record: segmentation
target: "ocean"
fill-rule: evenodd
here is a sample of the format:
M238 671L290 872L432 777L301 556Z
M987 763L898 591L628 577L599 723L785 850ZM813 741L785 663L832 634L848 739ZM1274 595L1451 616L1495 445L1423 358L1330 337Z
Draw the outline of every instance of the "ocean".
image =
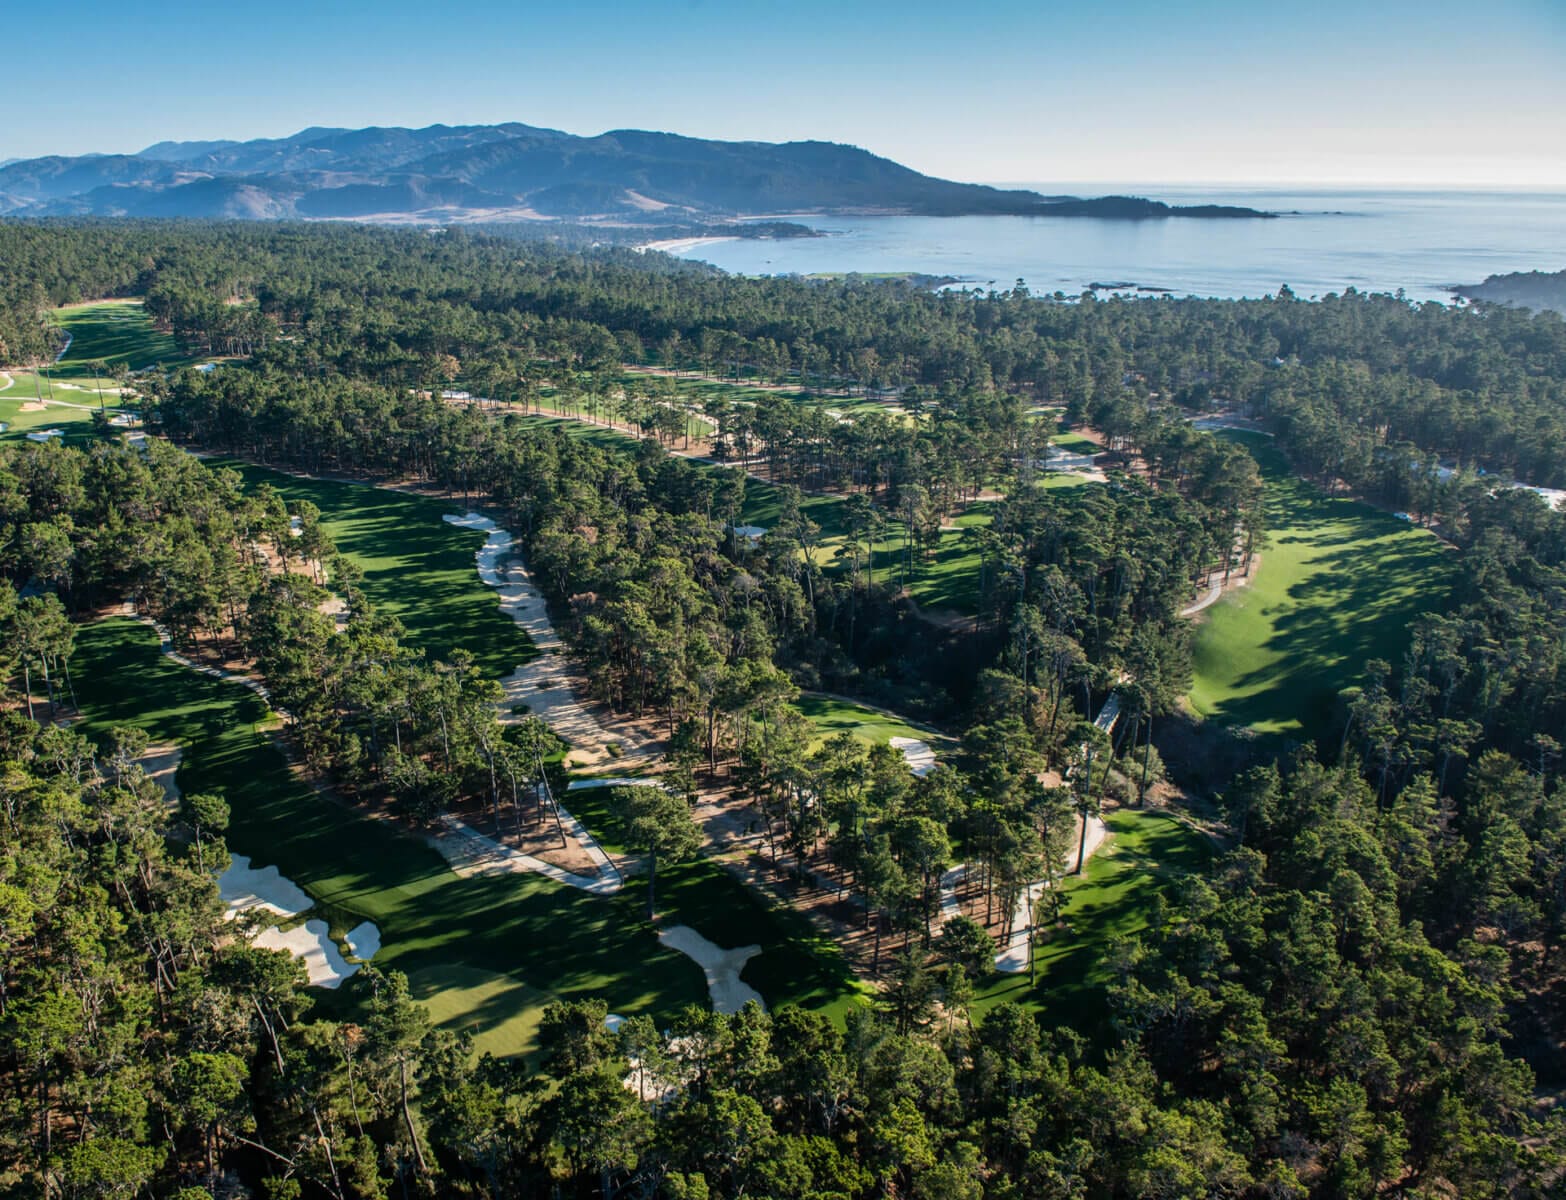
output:
M751 275L910 272L959 279L959 286L1006 289L1020 277L1033 292L1077 295L1093 283L1128 284L1178 294L1230 298L1272 295L1284 284L1305 299L1347 289L1394 293L1401 288L1408 299L1451 301L1450 286L1477 283L1494 272L1566 270L1566 194L1536 191L1290 190L1119 185L1071 186L1080 195L1131 194L1182 204L1240 205L1285 214L1273 220L1173 218L1143 221L1034 217L791 217L828 235L820 238L713 241L675 251L733 272ZM1069 190L1056 185L1027 185L1048 195Z

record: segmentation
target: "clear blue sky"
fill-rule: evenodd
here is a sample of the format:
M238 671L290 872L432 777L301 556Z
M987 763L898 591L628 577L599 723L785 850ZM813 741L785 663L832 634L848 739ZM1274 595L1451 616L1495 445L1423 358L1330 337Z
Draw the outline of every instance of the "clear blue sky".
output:
M629 126L732 139L827 139L858 144L938 176L985 181L1334 181L1566 186L1566 0L1074 0L737 3L708 0L633 3L339 2L282 5L86 0L71 5L13 5L6 23L9 70L0 97L0 158L137 149L158 139L281 136L309 125L419 125L521 121L589 134Z

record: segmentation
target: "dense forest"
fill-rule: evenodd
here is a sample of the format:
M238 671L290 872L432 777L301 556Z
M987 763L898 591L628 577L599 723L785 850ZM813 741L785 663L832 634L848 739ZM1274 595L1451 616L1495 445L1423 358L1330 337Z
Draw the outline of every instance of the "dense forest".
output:
M879 995L840 1027L799 1009L630 1021L610 1036L600 1003L557 1003L544 1014L537 1074L434 1031L398 976L364 972L362 1023L314 1019L295 964L225 937L210 864L222 861L223 798L191 796L171 814L136 767L129 733L93 742L48 720L69 701L72 624L129 595L189 652L246 659L292 716L287 736L350 803L390 801L412 822L459 801L519 805L548 735L534 724L496 725L492 683L457 656L418 656L364 598L316 518L166 445L0 450L0 638L14 689L2 724L6 837L0 853L0 1177L23 1195L313 1194L1039 1197L1547 1196L1559 1189L1562 1128L1540 1096L1562 1082L1560 941L1566 930L1566 518L1532 494L1411 472L1443 458L1544 484L1566 482L1566 327L1552 316L1409 305L1394 297L1114 302L922 291L895 282L750 280L616 250L584 255L480 236L294 226L0 225L0 334L13 361L51 353L47 306L82 297L134 293L195 352L244 356L245 366L146 380L148 417L170 439L285 467L426 483L484 499L506 520L604 700L666 726L671 772L734 772L766 821L776 856L827 842L876 921L907 944ZM1304 475L1401 504L1417 487L1458 562L1452 601L1411 629L1407 656L1344 679L1340 731L1326 745L1262 748L1221 790L1223 852L1208 875L1181 880L1144 935L1111 945L1108 1043L1004 1003L970 1020L977 955L961 924L929 937L933 880L959 838L1003 907L1108 791L1136 804L1160 762L1153 743L1190 683L1189 625L1178 616L1196 581L1264 538L1260 481L1248 454L1182 419L1220 404L1267 426ZM733 453L785 487L783 517L754 544L733 532L748 476L670 454L656 437L609 450L438 394L451 381L520 405L543 385L608 402L621 364L653 362L820 388L892 388L922 419L827 425L788 403L720 414ZM914 618L866 550L879 523L906 517L910 553L928 553L942 518L983 487L999 495L981 543L980 620L938 636ZM959 726L963 752L922 780L893 759L838 742L812 753L785 703L800 686L896 695ZM1128 465L1110 486L1055 491L1031 485L1039 443L1026 409L1048 401L1093 424ZM839 561L818 563L803 496L816 488L842 497L849 533ZM1131 716L1116 739L1095 740L1089 718L1112 690ZM347 601L341 626L319 611L328 588ZM1043 769L1076 766L1066 787L1043 787Z

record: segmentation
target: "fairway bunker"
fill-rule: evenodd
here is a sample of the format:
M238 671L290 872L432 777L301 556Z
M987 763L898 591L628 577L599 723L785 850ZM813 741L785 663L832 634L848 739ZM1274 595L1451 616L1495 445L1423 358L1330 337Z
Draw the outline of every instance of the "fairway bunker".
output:
M765 1002L760 993L740 979L740 974L746 962L762 952L758 944L726 950L705 938L689 926L679 925L659 931L658 938L662 944L689 957L701 967L706 977L709 993L714 1011L721 1014L737 1014L752 999L765 1010Z
M233 854L229 868L218 877L220 897L227 905L226 920L255 909L263 909L282 917L294 916L310 908L314 903L306 893L290 880L282 877L277 867L253 868L250 857L240 854Z
M269 927L256 937L252 943L256 948L286 951L304 963L310 985L334 990L359 970L358 964L347 964L336 944L330 939L327 923L319 919L312 919L285 931L276 926Z
M890 737L890 746L901 752L908 766L914 775L922 777L934 769L937 764L934 752L928 743L922 740L899 736Z
M476 555L479 580L497 591L502 612L511 617L540 653L503 680L502 719L509 720L517 704L526 704L526 714L539 717L572 747L567 759L570 765L587 766L615 761L622 766L651 757L646 739L627 725L610 731L581 700L566 650L550 620L544 595L537 590L524 566L516 560L512 534L481 514L470 512L460 516L446 514L443 519L455 527L483 532L488 536Z

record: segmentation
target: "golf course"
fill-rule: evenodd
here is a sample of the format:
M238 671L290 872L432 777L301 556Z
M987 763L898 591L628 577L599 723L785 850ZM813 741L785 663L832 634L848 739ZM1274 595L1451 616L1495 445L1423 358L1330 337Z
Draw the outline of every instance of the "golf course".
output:
M1188 698L1193 710L1206 720L1300 740L1322 736L1333 722L1337 693L1357 682L1370 658L1399 663L1407 647L1409 626L1420 614L1442 608L1452 579L1448 549L1432 534L1362 502L1328 495L1290 472L1285 461L1263 436L1230 432L1251 450L1263 471L1268 534L1253 581L1229 594L1201 616L1194 648L1195 678Z

